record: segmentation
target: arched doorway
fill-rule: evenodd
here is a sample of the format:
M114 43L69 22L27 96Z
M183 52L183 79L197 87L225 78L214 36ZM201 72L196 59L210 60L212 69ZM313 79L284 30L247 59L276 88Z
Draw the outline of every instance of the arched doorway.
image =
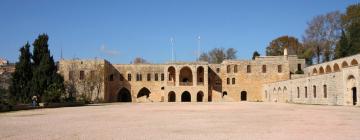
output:
M150 91L150 90L144 87L144 88L141 89L138 93L137 98L145 97L148 98L151 92Z
M204 95L202 91L199 91L197 94L197 102L202 102L203 100Z
M131 94L129 90L125 88L123 88L118 92L117 101L120 102L130 102L132 101Z
M168 81L175 82L176 80L175 76L176 74L175 68L172 66L168 68Z
M247 101L247 92L246 91L243 91L241 92L240 101Z
M168 97L168 102L175 102L176 100L176 95L174 91L170 91L172 92L169 92Z
M352 95L353 105L356 105L357 103L357 91L356 87L353 87L352 90Z
M192 72L190 68L186 66L187 67L183 67L180 71L179 80L180 78L180 85L183 86L191 86L193 81L193 79Z
M191 94L187 91L186 91L182 93L181 98L181 102L191 102Z

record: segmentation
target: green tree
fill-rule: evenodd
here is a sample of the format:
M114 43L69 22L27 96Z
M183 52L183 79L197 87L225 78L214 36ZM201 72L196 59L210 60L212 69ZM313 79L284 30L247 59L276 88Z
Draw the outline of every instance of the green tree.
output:
M302 53L303 51L303 47L301 43L299 42L297 38L285 35L286 36L281 36L273 40L268 44L270 45L266 47L266 55L269 56L276 56L283 55L284 53L284 49L287 48L288 50L288 54L291 55L298 55Z
M342 34L338 43L335 49L335 57L336 59L348 56L349 54L349 46L347 38L344 31L342 31Z
M63 79L64 78L57 73L57 68L48 48L48 37L46 34L42 34L38 36L38 38L34 41L33 46L34 46L33 57L33 67L32 65L33 72L33 76L31 82L31 89L32 95L39 95L43 101L52 102L56 102L60 101L59 96L57 96L58 92L60 91L64 91Z
M12 75L12 83L9 89L10 91L10 98L15 102L25 103L29 103L31 100L31 95L30 90L31 84L30 82L32 78L31 59L31 54L29 50L30 46L27 42L22 48L21 46L19 60L16 64L15 67L15 71Z
M257 57L261 55L256 51L253 53L252 60L255 60L256 56Z
M347 52L347 56L356 54L360 52L360 3L352 5L351 5L347 7L346 13L341 17L343 26L344 26L345 30L345 34L347 38L348 47Z

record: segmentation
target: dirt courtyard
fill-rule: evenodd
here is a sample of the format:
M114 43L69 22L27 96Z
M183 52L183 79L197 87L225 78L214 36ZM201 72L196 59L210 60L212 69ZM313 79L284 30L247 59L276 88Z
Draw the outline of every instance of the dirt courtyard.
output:
M36 140L41 139L57 139L61 140L68 139L121 139L138 140L173 139L181 140L186 139L287 139L297 139L301 140L306 139L360 139L360 107L306 105L271 103L233 102L226 103L141 103L143 104L119 103L95 105L91 106L45 109L0 113L0 139Z

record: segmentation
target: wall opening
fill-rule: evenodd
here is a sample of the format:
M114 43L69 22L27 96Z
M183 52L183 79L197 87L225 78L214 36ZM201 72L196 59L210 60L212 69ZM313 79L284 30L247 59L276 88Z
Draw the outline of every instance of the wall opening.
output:
M222 97L227 96L227 92L225 91L222 93Z
M356 87L353 87L352 90L352 95L353 105L356 105L357 103L357 91Z
M240 101L247 101L247 92L246 91L243 91L241 92Z
M193 79L192 72L190 68L188 67L183 67L180 71L179 80L180 78L180 85L184 86L188 86L192 85Z
M174 91L170 91L172 92L169 92L168 97L168 102L175 102L176 100L176 95Z
M142 88L139 92L137 96L137 98L145 97L148 98L151 92L150 91L150 90L144 87L145 88Z
M181 102L191 102L191 94L187 91L186 91L182 93L181 98Z
M117 101L120 102L130 102L132 101L131 94L129 90L125 88L123 88L118 92Z
M202 102L203 100L204 95L202 91L199 91L197 94L197 102Z
M353 59L351 62L351 66L355 66L359 64L358 63L357 60Z

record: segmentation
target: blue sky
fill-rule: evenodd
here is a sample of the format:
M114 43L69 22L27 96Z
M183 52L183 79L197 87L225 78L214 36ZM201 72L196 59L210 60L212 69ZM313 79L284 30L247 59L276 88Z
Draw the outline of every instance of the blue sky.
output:
M348 5L359 2L359 0L278 0L115 0L14 0L0 0L0 56L13 62L17 61L20 47L28 41L32 43L37 36L42 33L47 33L50 38L49 42L50 48L55 60L59 60L62 48L64 59L70 59L75 57L87 59L98 57L106 59L113 63L129 63L134 58L139 56L153 63L163 63L171 60L171 51L170 38L173 37L175 41L175 46L176 59L182 61L194 61L196 57L195 53L197 49L197 36L201 36L201 51L206 52L216 47L228 48L232 47L238 50L237 55L239 59L250 59L252 54L257 49L263 56L265 48L271 40L283 35L290 35L301 39L308 22L315 16L338 10L343 12Z

